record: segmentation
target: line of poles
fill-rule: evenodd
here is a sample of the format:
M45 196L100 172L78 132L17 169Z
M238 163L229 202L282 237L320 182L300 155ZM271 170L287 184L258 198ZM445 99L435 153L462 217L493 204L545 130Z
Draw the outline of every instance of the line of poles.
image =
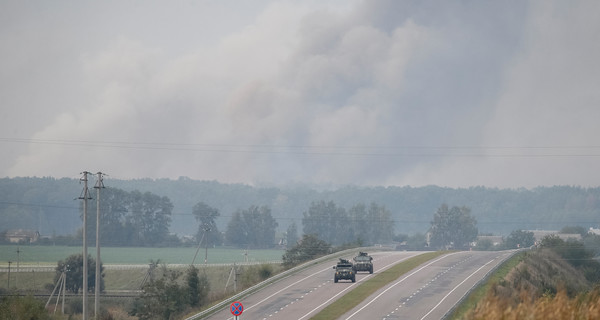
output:
M87 201L91 199L88 188L88 176L92 172L84 171L80 180L84 183L84 188L79 199L83 200L83 230L82 234L83 238L83 279L82 283L83 291L82 307L83 315L83 320L87 320L87 313L88 315L87 304L88 287L87 252ZM94 311L95 319L98 319L99 313L100 278L101 276L100 263L101 265L100 254L100 190L104 188L103 178L105 174L101 172L96 172L97 178L94 188L97 190L96 207L96 258L95 281L95 307Z

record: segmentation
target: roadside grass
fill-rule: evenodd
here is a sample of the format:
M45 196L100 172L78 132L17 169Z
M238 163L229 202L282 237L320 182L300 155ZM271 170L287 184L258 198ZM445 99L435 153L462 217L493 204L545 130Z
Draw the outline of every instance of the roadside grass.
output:
M322 320L337 319L357 305L372 294L389 283L395 280L420 265L430 260L449 252L447 251L438 251L425 253L409 259L394 266L382 272L377 274L372 278L362 283L356 288L343 296L328 306L310 319Z
M526 252L521 252L516 254L503 263L500 267L497 268L495 272L491 274L487 281L473 290L468 296L452 313L447 319L456 320L463 319L467 312L474 309L480 301L482 301L486 296L488 291L494 286L505 278L507 274L517 266L524 258Z
M12 290L16 287L20 290L26 292L40 292L51 291L54 286L54 270L58 261L66 259L69 255L81 253L81 247L56 246L18 245L0 245L0 270L0 290L6 290L9 284ZM176 268L182 271L192 262L198 248L191 247L161 248L106 247L101 250L102 261L105 266L104 274L105 290L109 291L118 290L139 290L147 271L150 260L159 261L159 265L166 264L168 268ZM239 263L238 267L239 271L252 267L241 265L246 259L250 262L257 262L272 265L273 273L280 272L278 264L271 264L270 261L280 261L285 251L276 249L266 250L247 250L217 247L217 248L200 249L195 262L200 271L207 273L213 292L217 295L225 295L234 290L233 277L230 279L231 264ZM21 267L51 267L53 271L23 271L17 272L17 260ZM107 269L106 265L135 265L131 268L122 270ZM239 278L237 284L237 290L245 286L250 280ZM95 256L95 249L90 247L88 251L90 255ZM9 265L7 261L11 261L10 279L7 270ZM208 259L208 265L203 264L206 252ZM229 280L229 287L225 287Z
M234 289L240 291L257 282L264 280L259 278L252 278L260 276L259 271L263 270L263 276L280 273L284 268L279 264L258 264L260 265L242 266L238 265L236 269L239 275L238 279L234 279L231 270L231 266L197 266L200 272L206 275L210 285L212 296L219 297L234 293ZM104 271L105 291L125 291L140 290L143 281L148 271L148 267L143 268L136 268L121 270L109 269ZM10 277L10 287L13 289L17 288L23 292L46 292L50 293L55 285L54 280L55 272L11 272ZM7 271L0 273L0 290L6 290L9 281ZM184 265L180 267L167 267L184 273L186 269ZM161 265L153 274L159 277ZM235 284L233 280L238 280Z

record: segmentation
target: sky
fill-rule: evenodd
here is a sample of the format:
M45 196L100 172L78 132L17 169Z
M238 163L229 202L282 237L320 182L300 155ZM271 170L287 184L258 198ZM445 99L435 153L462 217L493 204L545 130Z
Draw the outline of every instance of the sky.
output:
M231 0L165 1L37 1L3 0L0 7L0 177L79 177L82 171L107 173L109 179L187 178L256 185L308 184L312 185L417 186L524 188L560 185L598 187L600 179L600 3L592 0L486 1L307 0L299 1L235 1Z

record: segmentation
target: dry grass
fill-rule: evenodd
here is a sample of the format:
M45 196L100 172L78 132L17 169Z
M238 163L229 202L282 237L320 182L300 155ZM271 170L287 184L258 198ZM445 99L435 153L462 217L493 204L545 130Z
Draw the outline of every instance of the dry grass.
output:
M534 299L534 294L526 291L520 292L519 296L521 302L514 306L511 299L490 294L479 304L477 308L466 316L465 319L470 320L477 320L481 319L490 320L555 320L571 319L575 320L600 319L600 290L597 288L589 293L579 294L571 299L564 289L559 290L555 296L544 296L538 299Z
M527 253L522 261L507 274L488 290L484 298L478 302L476 307L464 315L461 319L472 320L487 319L485 320L545 320L564 319L575 320L600 319L600 286L593 287L592 283L586 279L584 273L580 268L576 268L553 251L544 249Z

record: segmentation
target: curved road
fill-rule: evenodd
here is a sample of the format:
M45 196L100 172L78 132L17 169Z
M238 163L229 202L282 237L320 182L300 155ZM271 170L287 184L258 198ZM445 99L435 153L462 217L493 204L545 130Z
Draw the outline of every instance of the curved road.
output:
M473 285L491 269L512 253L510 252L458 252L441 256L418 267L383 288L354 308L340 319L441 319ZM268 286L243 299L244 310L239 319L309 319L325 307L366 280L397 263L423 252L399 252L377 252L369 254L374 258L374 274L358 272L355 283L348 281L333 282L333 267L338 259L333 259L308 268ZM228 308L205 319L234 319Z

